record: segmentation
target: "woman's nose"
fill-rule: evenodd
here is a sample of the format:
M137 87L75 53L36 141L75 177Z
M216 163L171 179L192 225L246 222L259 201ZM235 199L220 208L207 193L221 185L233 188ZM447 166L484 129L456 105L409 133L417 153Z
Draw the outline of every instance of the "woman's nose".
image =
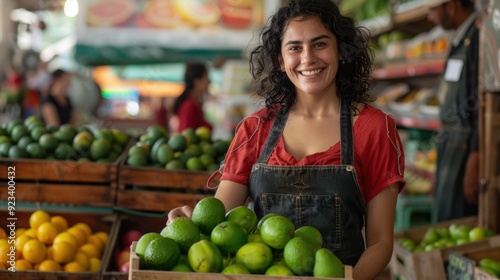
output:
M310 63L314 61L316 57L314 51L310 48L304 48L301 57L301 61L303 64L306 63Z

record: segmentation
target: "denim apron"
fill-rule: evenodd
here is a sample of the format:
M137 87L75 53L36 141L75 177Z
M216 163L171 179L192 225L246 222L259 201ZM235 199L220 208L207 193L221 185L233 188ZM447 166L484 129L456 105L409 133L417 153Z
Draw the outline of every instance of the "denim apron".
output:
M348 106L342 102L341 111L341 165L280 166L268 165L268 160L280 137L287 121L288 113L278 113L262 152L253 167L249 179L249 189L250 195L254 201L254 209L259 219L270 213L280 213L292 220L296 228L308 225L319 229L323 237L323 247L328 248L347 265L355 265L365 248L364 239L362 233L364 222L365 207L357 180L356 171L354 167L354 151L351 114Z
M472 134L472 127L471 123L472 115L472 108L467 103L468 100L466 78L466 73L467 63L478 63L475 61L467 61L466 56L471 41L470 39L476 31L474 24L472 24L460 44L452 48L448 57L448 60L454 59L459 61L463 61L463 64L458 81L448 81L442 78L438 88L437 95L440 105L440 114L441 128L436 139L437 157L437 167L435 188L436 212L436 219L438 222L456 219L471 215L477 215L477 206L469 205L466 201L463 188L463 182L469 150L469 145ZM444 72L447 72L448 64Z

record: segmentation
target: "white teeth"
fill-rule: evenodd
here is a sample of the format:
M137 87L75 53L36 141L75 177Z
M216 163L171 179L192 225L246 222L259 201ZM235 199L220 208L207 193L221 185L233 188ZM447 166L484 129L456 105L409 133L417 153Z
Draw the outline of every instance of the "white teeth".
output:
M323 70L321 69L317 69L319 70L307 71L302 71L301 73L306 76L313 75L320 73Z

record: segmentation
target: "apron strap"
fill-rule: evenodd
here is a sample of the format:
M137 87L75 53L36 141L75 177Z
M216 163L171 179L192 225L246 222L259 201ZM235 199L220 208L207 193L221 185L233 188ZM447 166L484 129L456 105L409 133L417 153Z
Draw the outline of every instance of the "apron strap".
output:
M354 165L354 151L353 132L351 111L348 104L346 103L345 99L341 99L341 119L340 123L341 129L341 164L346 165Z
M277 114L271 130L269 135L264 145L264 147L256 163L267 163L270 156L275 147L276 146L285 126L289 111L285 112L281 109Z

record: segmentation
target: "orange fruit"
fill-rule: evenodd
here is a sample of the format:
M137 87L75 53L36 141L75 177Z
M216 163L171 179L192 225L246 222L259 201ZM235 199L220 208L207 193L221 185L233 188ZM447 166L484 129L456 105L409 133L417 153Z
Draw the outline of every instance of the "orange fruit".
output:
M29 240L33 239L33 238L27 235L23 234L24 235L19 236L15 239L15 243L16 251L19 255L23 253L22 252L24 246Z
M53 247L51 246L47 248L46 256L46 260L53 260Z
M80 251L84 252L87 256L91 257L100 258L101 254L101 253L98 247L93 244L89 243L86 243L79 248L79 252Z
M62 269L59 263L58 263L53 260L47 259L49 260L45 260L38 265L38 270L41 271L61 271Z
M37 229L31 228L29 229L27 229L24 233L24 235L27 235L32 238L37 238Z
M67 232L71 234L76 238L78 246L80 246L86 243L87 241L87 236L85 232L79 227L72 227L68 229Z
M53 244L60 242L66 242L74 246L74 247L78 247L78 242L74 235L68 232L64 232L57 234L53 241Z
M52 247L52 256L55 261L59 263L67 263L73 261L77 252L77 248L74 246L66 242L61 241L63 242L54 243Z
M68 228L68 223L66 219L64 217L60 216L52 216L50 220L53 224L55 224L58 229L59 232L63 232L67 230Z
M66 272L84 272L86 271L84 267L79 263L75 261L68 263L65 266L64 264L63 270Z
M17 228L15 231L15 236L20 236L25 233L25 231L28 229L24 228Z
M80 263L85 270L89 270L90 266L90 257L83 252L82 251L78 251L75 256L74 261Z
M38 240L39 240L46 244L52 244L54 239L58 233L58 229L56 225L50 222L45 222L38 227L37 232L37 236Z
M50 220L50 215L46 212L42 210L37 210L31 214L29 220L29 224L31 228L36 230L38 227L40 225L46 222L49 222Z
M33 267L31 263L26 260L22 259L15 261L15 267L16 271L22 271L29 270L33 270Z
M78 223L72 226L75 227L79 228L83 230L87 236L88 236L92 235L92 231L91 227L88 224L82 222Z
M104 244L108 244L107 243L109 239L109 234L105 232L101 231L97 232L94 234L99 237L104 243Z
M23 258L30 262L30 263L35 264L41 263L45 258L46 256L46 251L47 249L45 244L40 241L36 239L32 239L28 241L27 241L22 250L22 252Z
M99 271L99 270L101 266L101 260L97 258L95 258L91 257L89 263L90 261L90 263L89 271L96 272L94 271Z
M88 235L87 242L88 243L95 245L99 250L102 253L105 247L104 241L98 236L94 234L93 234L89 236Z
M10 246L8 245L2 245L4 246L0 246L0 263L7 265L7 263L10 259L10 256L7 255L10 253Z

